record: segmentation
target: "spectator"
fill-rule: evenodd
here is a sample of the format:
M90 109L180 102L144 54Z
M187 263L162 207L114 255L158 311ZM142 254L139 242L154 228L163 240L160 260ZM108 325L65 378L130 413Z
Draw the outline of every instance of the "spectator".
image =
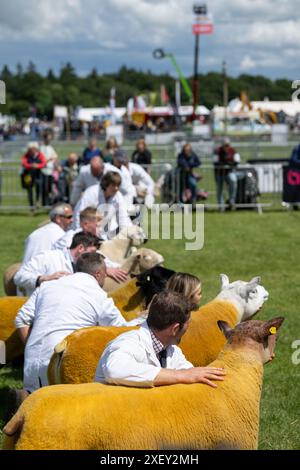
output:
M188 142L183 147L181 152L178 156L177 162L180 174L180 198L181 202L191 201L192 204L196 204L197 198L197 180L199 179L193 172L193 170L201 165L201 163L197 155L193 152L192 147ZM186 190L190 190L191 196L186 196Z
M113 160L113 156L115 151L116 150L120 147L119 146L115 137L111 137L107 140L106 145L102 153L103 155L104 162L112 164Z
M45 167L47 163L46 157L39 150L39 144L36 142L29 142L26 153L22 156L22 165L23 169L22 176L22 184L23 188L27 189L28 195L29 204L32 211L39 205L40 190L42 185L41 176L41 169ZM35 187L36 198L34 206L33 193L33 187Z
M133 152L131 160L133 163L137 163L141 165L148 172L150 172L150 166L152 161L152 157L151 153L148 149L147 147L144 139L139 139L136 144L136 150Z
M79 173L78 156L76 153L73 152L69 154L68 159L62 162L59 168L59 180L58 184L59 188L60 199L65 202L69 202L71 189L75 180Z
M290 163L290 167L296 168L300 169L300 144L298 144L298 145L294 147L291 155L289 165Z
M51 139L51 134L47 132L44 135L43 141L44 141L40 148L41 151L46 158L47 163L45 167L41 169L42 177L42 206L48 206L52 204L54 200L54 190L53 192L54 180L53 178L54 174L54 169L56 168L58 160L58 156L54 148L50 145Z
M97 142L95 139L91 139L89 142L89 146L84 150L83 155L83 163L84 165L88 164L93 157L98 156L102 156L101 150L97 147Z
M236 152L235 148L231 146L230 140L229 138L225 138L222 145L216 149L214 157L215 173L215 178L217 186L217 201L219 205L220 211L225 211L223 192L224 180L227 185L229 193L229 208L234 210L236 201L237 187L237 175L235 169L240 161L240 155Z

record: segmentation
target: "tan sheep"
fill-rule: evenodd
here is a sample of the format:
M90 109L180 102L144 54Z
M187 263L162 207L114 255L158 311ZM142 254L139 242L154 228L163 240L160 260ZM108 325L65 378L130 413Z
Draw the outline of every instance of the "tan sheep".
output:
M262 286L258 285L260 278L254 278L248 283L241 281L236 281L230 284L227 275L221 275L221 291L215 299L191 314L190 327L182 339L180 345L187 359L196 366L202 366L206 365L216 358L224 344L224 337L216 326L216 322L219 318L223 318L232 326L253 316L262 306L268 297L268 293ZM124 331L116 327L91 327L74 332L57 345L50 361L48 369L48 378L49 384L66 383L81 383L93 381L99 359L109 340L113 339Z
M9 266L5 271L3 277L3 282L4 290L7 296L16 296L17 292L16 286L14 282L14 277L15 275L19 270L21 266L21 263L16 263L14 264Z
M5 449L32 450L65 449L76 450L135 450L140 449L149 450L186 448L191 449L206 449L225 448L250 450L257 449L258 441L260 401L263 376L263 364L271 360L274 354L277 331L284 319L280 317L265 322L253 320L242 323L233 329L224 321L217 322L229 342L211 366L225 368L227 374L223 382L219 382L216 389L203 384L181 384L144 389L98 384L62 385L42 388L28 397L4 429L6 436L4 444Z

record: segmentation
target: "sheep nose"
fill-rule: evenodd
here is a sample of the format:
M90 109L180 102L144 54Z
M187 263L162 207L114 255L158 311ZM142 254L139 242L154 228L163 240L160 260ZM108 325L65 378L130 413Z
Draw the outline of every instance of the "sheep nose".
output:
M268 291L265 291L264 299L267 300L269 298L269 294Z

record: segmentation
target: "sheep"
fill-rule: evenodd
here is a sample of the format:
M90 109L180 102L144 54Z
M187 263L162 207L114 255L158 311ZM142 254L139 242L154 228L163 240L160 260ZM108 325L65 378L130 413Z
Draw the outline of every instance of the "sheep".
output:
M9 266L5 271L3 277L3 284L4 290L7 296L15 296L17 295L17 291L16 286L14 282L14 276L19 270L21 266L21 263L16 263L14 264Z
M144 243L146 237L141 227L134 225L132 226L123 228L118 234L118 235L111 240L106 241L102 242L101 247L101 252L113 261L122 264L124 260L134 252L134 248Z
M19 310L27 299L23 297L12 296L0 298L0 340L5 342L6 362L9 362L19 357L23 354L24 346L21 342L18 335L14 324L14 320Z
M284 320L283 316L267 321L250 320L238 325L233 329L223 320L218 320L218 325L228 341L216 360L211 363L210 367L223 367L227 373L224 381L218 382L217 389L200 383L171 385L144 389L140 388L116 386L96 383L90 384L49 386L36 391L25 400L17 412L4 428L5 437L4 448L22 450L51 450L55 449L86 450L150 450L187 448L192 449L210 449L223 448L228 449L255 450L258 445L259 417L260 401L263 377L263 365L273 359L277 333Z
M125 319L130 320L136 318L137 314L145 309L154 294L160 292L165 286L167 281L174 271L160 266L156 266L148 270L123 284L117 289L108 294L113 299L115 304L123 315ZM14 321L17 313L22 306L27 301L27 297L4 297L0 299L0 339L6 343L6 361L8 362L22 355L24 350L24 346L21 342L15 328Z
M216 358L224 344L224 337L216 327L217 318L223 318L232 326L252 317L262 306L268 297L268 293L263 287L259 285L260 277L253 278L249 283L242 281L237 281L230 283L228 277L222 273L221 278L221 291L215 299L191 314L190 327L181 340L180 346L187 359L196 366L205 366ZM75 383L92 382L94 377L98 362L107 344L107 338L112 339L118 336L122 331L117 327L90 327L74 332L57 345L48 367L48 378L49 384L66 383Z
M156 265L160 265L164 262L164 258L158 253L153 250L145 248L139 249L125 260L122 265L121 268L129 274L132 275L136 275L148 270ZM107 277L104 284L104 289L106 292L110 292L120 287L120 283L119 283L108 277Z

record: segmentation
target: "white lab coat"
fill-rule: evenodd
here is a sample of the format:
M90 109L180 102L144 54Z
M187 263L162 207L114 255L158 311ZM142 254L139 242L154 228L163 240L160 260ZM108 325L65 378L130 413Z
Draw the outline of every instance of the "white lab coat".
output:
M41 385L48 385L47 368L56 345L72 332L81 328L99 325L127 326L141 323L141 318L126 322L112 300L98 284L94 277L85 273L75 273L75 274L44 283L38 288L34 292L18 313L15 322L17 328L33 325L25 349L24 374L24 388L30 391L37 389Z
M65 271L73 274L73 270L71 254L69 250L65 249L66 250L47 250L31 258L27 263L23 263L19 271L14 275L14 282L17 287L17 291L18 295L30 296L36 288L36 282L38 277L42 275L51 275L58 271Z
M103 214L105 219L102 223L105 231L100 235L104 239L112 239L116 234L117 227L120 229L133 225L127 213L127 209L125 201L119 190L111 199L106 200L100 184L96 184L88 188L83 194L81 198L76 205L74 209L73 218L74 221L73 226L74 229L79 228L80 224L79 216L81 211L87 207L95 207L99 212Z
M65 231L57 224L53 222L51 222L37 229L29 235L25 242L25 251L23 259L23 263L25 263L31 259L35 255L43 251L50 250L52 249L52 244L56 242L60 238L64 235Z
M123 165L122 165L120 169L122 180L121 186L120 187L120 191L124 198L125 202L129 205L133 204L133 200L137 193L136 194L136 189L132 181L131 175L128 169Z
M81 167L80 172L73 184L70 201L73 207L75 206L82 194L87 188L100 182L102 177L95 177L91 172L91 165L89 164ZM104 168L103 175L110 171L116 172L120 175L122 179L120 189L121 194L132 203L132 196L134 189L129 173L121 169L121 170L109 163L104 163Z
M128 167L129 165L129 170L132 180L132 181L135 186L137 191L146 191L145 204L149 209L153 206L154 202L154 186L155 188L154 182L150 175L146 172L142 166L138 164L129 162Z
M108 344L101 357L95 375L95 381L103 383L141 387L152 387L154 380L162 368L154 350L151 337L147 322L144 322L138 330L134 330L119 336ZM169 346L167 349L167 362L166 367L170 369L188 369L194 366L187 360L178 346Z

